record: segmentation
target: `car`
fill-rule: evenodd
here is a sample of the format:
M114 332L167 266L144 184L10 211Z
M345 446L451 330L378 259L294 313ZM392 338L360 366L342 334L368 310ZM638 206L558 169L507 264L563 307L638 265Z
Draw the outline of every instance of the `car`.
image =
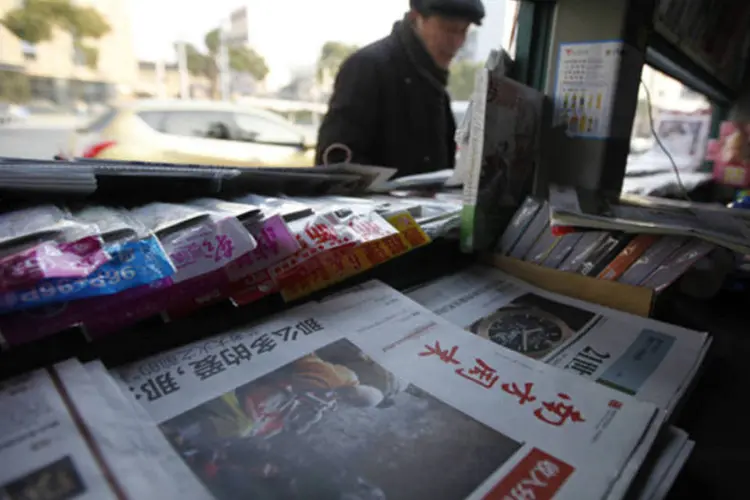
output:
M96 117L87 125L76 130L71 136L67 152L61 156L80 158L189 164L202 164L241 167L277 166L290 167L314 166L314 139L308 131L293 124L273 112L229 102L181 100L137 100L111 107Z
M0 103L0 124L7 124L21 122L25 120L29 115L28 111L25 107L14 104Z

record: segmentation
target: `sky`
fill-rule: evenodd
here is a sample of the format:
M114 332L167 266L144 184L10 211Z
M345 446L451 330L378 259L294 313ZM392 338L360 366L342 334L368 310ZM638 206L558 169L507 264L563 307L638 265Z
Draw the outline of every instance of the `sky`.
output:
M388 35L395 21L401 18L408 8L408 0L212 0L201 2L190 2L175 0L128 0L131 7L131 21L136 53L139 59L154 61L160 59L175 61L173 45L175 41L182 39L202 47L204 34L219 25L235 9L247 5L251 46L264 56L271 67L270 86L274 87L287 82L293 73L303 67L313 67L323 42L333 40L361 46ZM485 4L506 2L508 0L484 0ZM502 31L504 23L500 19L498 29Z

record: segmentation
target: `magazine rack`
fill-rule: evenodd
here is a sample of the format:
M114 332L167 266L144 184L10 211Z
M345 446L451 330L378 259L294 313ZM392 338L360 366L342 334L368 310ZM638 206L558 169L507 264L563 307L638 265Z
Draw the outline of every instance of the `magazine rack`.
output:
M482 258L484 262L527 282L549 291L648 318L652 312L656 294L651 289L629 285L613 281L602 280L590 277L549 268L501 255L486 255Z

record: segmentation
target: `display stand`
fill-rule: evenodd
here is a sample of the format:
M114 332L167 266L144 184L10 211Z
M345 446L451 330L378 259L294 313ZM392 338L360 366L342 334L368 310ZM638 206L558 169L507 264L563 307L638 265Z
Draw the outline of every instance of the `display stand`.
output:
M625 284L614 281L603 280L581 275L548 268L502 255L484 255L482 261L518 278L549 291L648 318L652 313L655 300L655 293L650 289Z

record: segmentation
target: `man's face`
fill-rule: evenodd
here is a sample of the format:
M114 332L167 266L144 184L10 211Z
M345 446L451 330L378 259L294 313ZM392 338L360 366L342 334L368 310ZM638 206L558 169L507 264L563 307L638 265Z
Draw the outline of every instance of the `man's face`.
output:
M443 17L437 15L426 17L417 14L416 18L415 27L430 54L438 65L447 70L452 60L465 42L466 36L471 23L469 21L453 18Z

